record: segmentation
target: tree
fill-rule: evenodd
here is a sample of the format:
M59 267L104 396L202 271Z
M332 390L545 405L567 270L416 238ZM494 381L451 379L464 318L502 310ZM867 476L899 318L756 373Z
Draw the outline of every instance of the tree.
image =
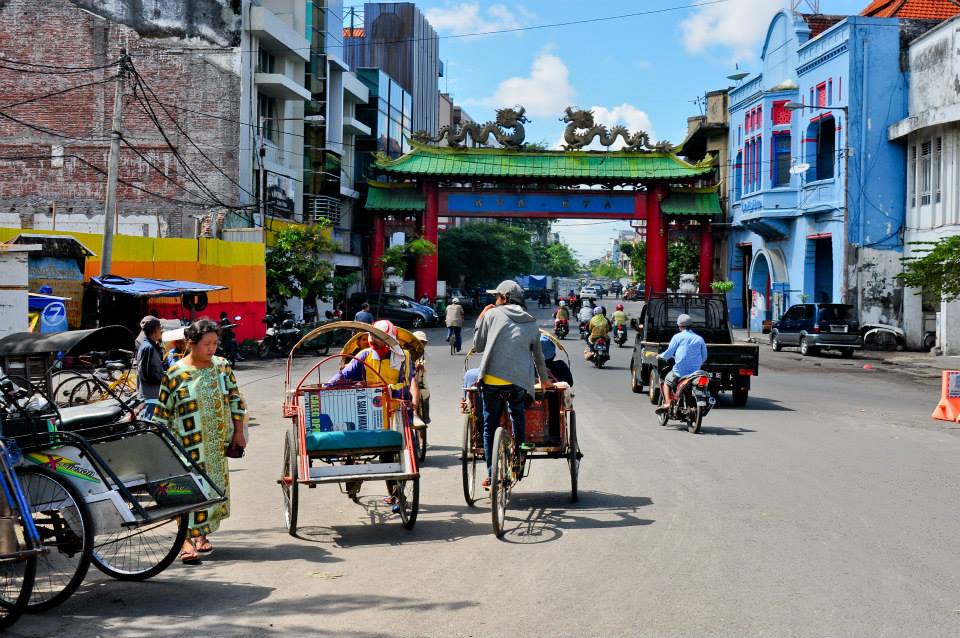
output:
M574 254L566 244L556 243L545 245L536 242L532 247L534 264L533 268L534 274L543 274L555 277L566 277L574 275L580 271L581 267Z
M393 275L403 278L406 272L409 262L419 256L434 254L437 252L437 246L428 240L421 238L416 238L404 244L396 245L385 250L381 258L381 262L386 270L388 268L393 268Z
M679 275L684 274L696 274L699 269L699 246L688 237L680 237L668 243L668 286L675 291L679 286Z
M935 242L916 242L916 244L930 246L922 257L908 258L903 259L905 270L899 277L905 286L918 288L925 297L935 304L945 301L954 301L960 298L960 235L954 235Z
M329 257L340 246L329 237L329 231L325 223L304 227L288 227L276 233L274 246L267 252L265 260L267 292L268 298L276 303L283 303L287 298L298 297L309 300L325 297L333 280L334 266Z
M645 278L646 268L646 242L636 241L634 242L626 242L621 244L621 250L630 260L631 266L633 270L635 280L641 281Z
M592 269L592 273L595 277L599 277L613 279L619 279L627 276L626 271L612 264L606 263L600 263Z
M530 273L533 265L532 252L529 232L521 228L499 223L473 223L447 230L439 236L439 269L441 278L455 285L471 286L478 284L492 284L520 274Z

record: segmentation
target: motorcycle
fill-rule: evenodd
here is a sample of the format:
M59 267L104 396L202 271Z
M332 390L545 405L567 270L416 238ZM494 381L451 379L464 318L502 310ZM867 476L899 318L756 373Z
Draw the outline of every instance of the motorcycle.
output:
M601 337L596 340L593 345L591 358L596 368L600 369L609 359L609 346L607 340Z
M717 402L710 389L711 379L707 372L698 371L679 380L668 410L656 413L660 425L665 427L670 419L681 421L687 423L687 430L692 433L698 433L701 428L702 420ZM668 362L658 359L658 376L660 388L658 407L663 406L670 390L664 380L673 366L673 362Z
M551 300L548 294L543 294L538 297L538 308L548 308L552 306Z
M220 343L217 350L216 355L225 358L232 368L240 359L239 350L235 329L243 317L238 315L234 317L234 323L230 323L226 313L221 313L219 322L221 331L220 338Z
M864 349L877 350L891 350L900 351L904 350L906 345L905 332L901 329L887 324L877 323L865 323L861 325L860 332Z
M580 339L586 341L589 336L589 329L588 322L582 321L579 324L579 331Z
M263 322L268 326L264 339L259 342L257 350L258 357L262 359L267 358L274 354L286 356L301 337L301 325L288 313L283 313L282 318L275 318L272 314L265 315Z
M614 327L614 341L617 343L618 347L622 347L627 340L627 329L625 324L619 324Z
M555 333L558 339L563 340L569 331L569 325L568 320L563 319L555 320Z

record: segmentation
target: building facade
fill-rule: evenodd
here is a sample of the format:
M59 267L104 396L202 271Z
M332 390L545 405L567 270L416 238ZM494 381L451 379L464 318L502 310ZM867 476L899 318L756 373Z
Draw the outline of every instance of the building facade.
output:
M912 42L909 49L910 86L909 91L909 116L889 127L889 139L902 145L906 158L905 198L903 203L906 208L905 257L920 257L929 244L945 237L960 234L960 86L944 78L957 78L960 73L960 61L956 53L960 44L960 18L954 18L929 31ZM960 302L937 304L921 295L919 290L905 289L903 324L908 347L920 349L929 333L940 331L935 340L946 354L960 354Z
M930 28L929 22L881 18L805 15L784 11L772 18L760 58L762 69L730 90L729 163L732 169L728 189L731 223L729 271L736 288L730 295L733 323L760 332L764 321L778 318L790 305L803 302L833 302L854 304L862 322L900 323L904 291L896 284L902 258L906 161L901 147L888 141L885 128L906 116L908 72L901 64L902 43Z

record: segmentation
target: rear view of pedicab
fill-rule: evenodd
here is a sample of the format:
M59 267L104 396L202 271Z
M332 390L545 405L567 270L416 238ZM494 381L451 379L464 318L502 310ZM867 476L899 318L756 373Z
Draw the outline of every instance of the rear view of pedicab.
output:
M338 484L349 497L356 501L363 483L367 481L387 482L388 496L404 527L410 530L415 524L419 507L419 475L405 379L391 384L385 360L379 370L363 359L364 347L359 347L368 334L390 348L392 355L403 359L406 366L412 365L410 355L403 352L400 339L366 323L343 321L320 326L303 337L301 344L327 331L352 330L365 336L355 335L339 354L320 359L296 382L293 375L294 355L300 344L293 346L287 361L283 414L292 420L286 435L282 470L279 482L283 493L285 518L289 534L295 535L298 527L300 486L314 487L321 484ZM341 381L331 384L326 382L338 368L342 370L350 366L362 366L363 379L359 381Z
M525 410L525 441L532 445L532 449L522 450L514 444L512 425L508 412L504 411L501 422L494 435L492 450L490 491L493 529L498 538L503 536L507 505L512 490L518 482L529 474L530 461L534 459L563 459L567 461L571 484L571 501L578 501L578 474L582 454L577 443L576 416L573 406L573 394L568 384L559 382L545 390L537 384L535 400ZM484 464L482 399L478 384L467 372L462 407L464 414L463 446L461 455L463 490L466 503L472 507L478 499L478 487ZM556 347L569 360L569 356L558 339L542 330L540 334L548 336ZM467 356L464 371L468 371L472 350ZM481 469L478 474L478 462Z

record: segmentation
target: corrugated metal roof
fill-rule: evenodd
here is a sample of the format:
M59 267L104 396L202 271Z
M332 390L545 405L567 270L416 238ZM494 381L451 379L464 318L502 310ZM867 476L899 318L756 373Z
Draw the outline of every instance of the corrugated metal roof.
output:
M661 209L664 214L677 215L703 215L720 217L722 213L717 190L679 190L673 189L661 204Z
M425 207L425 201L423 195L413 188L382 187L370 182L365 207L368 210L401 211L422 211Z
M949 0L873 0L859 15L873 17L894 17L908 19L919 19L944 20L960 14L960 7Z
M584 179L601 181L674 179L691 178L709 173L713 169L711 164L690 165L671 153L662 153L565 151L516 151L500 149L457 149L415 145L411 152L395 160L379 160L374 167L386 173L409 176L453 176L512 178L546 178L554 180L577 180Z

